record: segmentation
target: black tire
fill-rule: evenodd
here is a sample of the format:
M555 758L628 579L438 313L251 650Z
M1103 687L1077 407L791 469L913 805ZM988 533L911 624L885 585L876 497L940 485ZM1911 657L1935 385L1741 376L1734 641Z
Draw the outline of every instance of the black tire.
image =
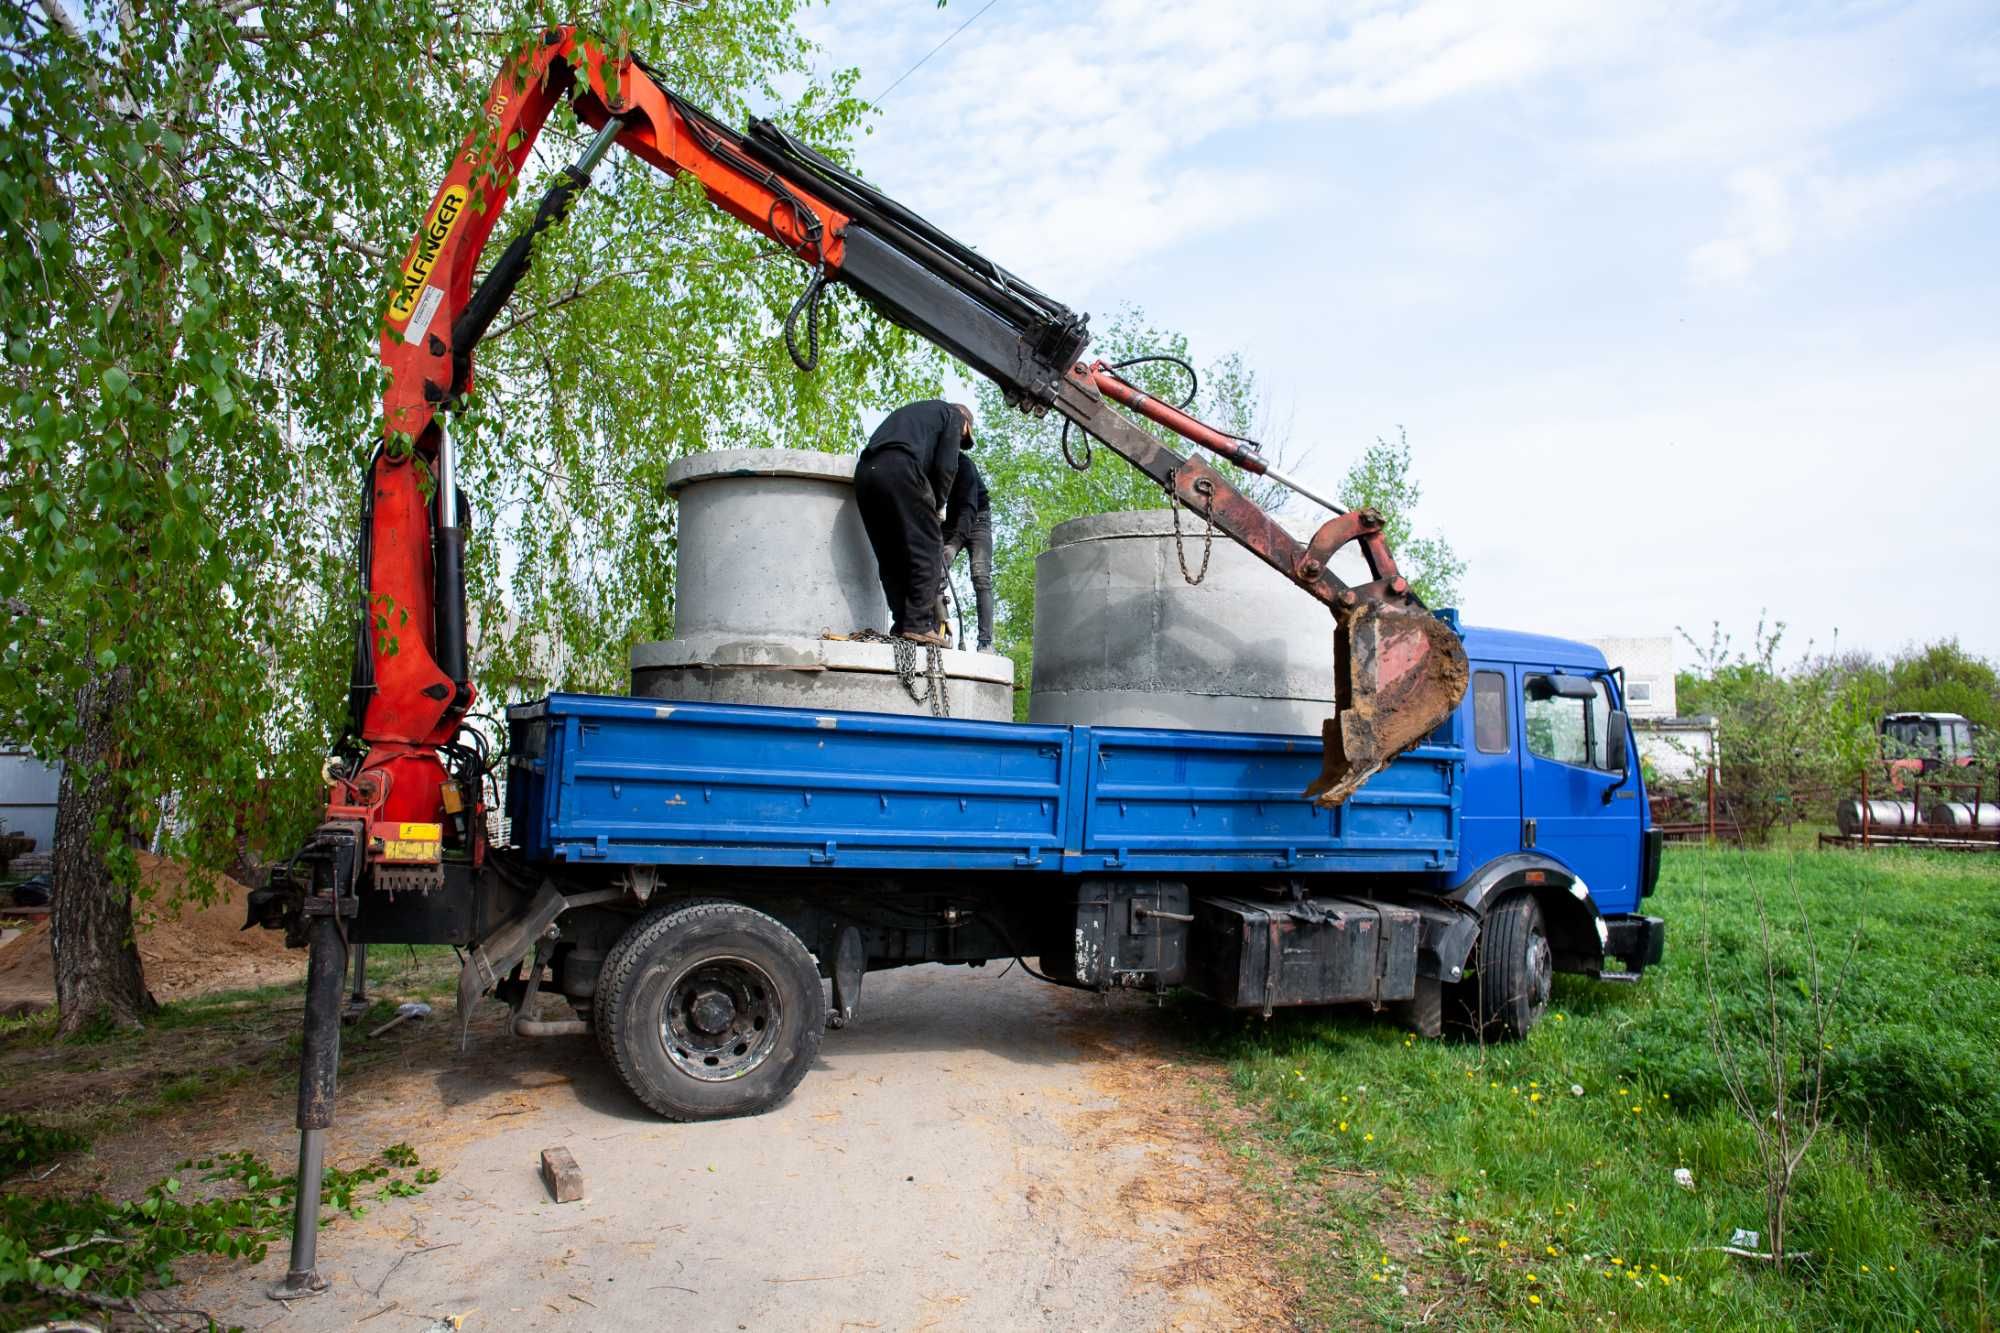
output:
M1415 993L1411 999L1394 1003L1389 1007L1394 1020L1417 1035L1427 1038L1435 1038L1441 1035L1444 1017L1444 986L1435 978L1418 976L1415 983Z
M796 936L776 919L738 903L704 902L661 907L632 925L607 957L594 1005L599 1042L626 1085L647 1107L672 1120L697 1121L757 1114L781 1102L814 1063L826 1022L826 1004L817 962Z
M1483 921L1477 948L1476 975L1452 989L1462 1022L1491 1041L1525 1038L1549 1007L1553 977L1553 955L1538 902L1528 894L1514 894L1492 908Z

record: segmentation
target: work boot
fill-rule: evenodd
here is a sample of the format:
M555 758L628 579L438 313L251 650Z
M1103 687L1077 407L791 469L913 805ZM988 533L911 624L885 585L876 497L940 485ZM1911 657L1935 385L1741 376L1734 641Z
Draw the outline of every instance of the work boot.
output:
M980 653L990 654L995 650L992 641L983 641L978 643L976 651Z
M949 646L949 641L945 635L934 630L928 631L906 631L899 636L906 640L922 646L944 648Z

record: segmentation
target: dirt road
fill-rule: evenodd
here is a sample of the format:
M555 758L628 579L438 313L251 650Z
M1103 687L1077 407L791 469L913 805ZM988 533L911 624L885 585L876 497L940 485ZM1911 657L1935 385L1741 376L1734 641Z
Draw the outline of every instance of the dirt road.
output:
M1212 1077L1192 1070L1174 1040L1172 1019L1134 997L1099 998L1049 987L996 965L978 971L929 967L870 976L856 1027L827 1033L819 1065L781 1109L754 1119L698 1125L667 1124L648 1115L598 1062L590 1037L530 1046L525 1063L497 1034L476 1037L470 1058L436 1074L454 1082L449 1115L486 1133L444 1155L445 1176L418 1199L383 1200L362 1220L343 1219L323 1233L322 1264L332 1290L285 1310L261 1299L259 1289L286 1266L278 1251L258 1270L215 1275L185 1294L193 1304L254 1329L283 1316L286 1330L345 1329L374 1314L377 1329L418 1328L415 1317L471 1314L464 1327L727 1330L1223 1328L1285 1326L1283 1281L1269 1271L1253 1218L1217 1139ZM571 1205L550 1204L535 1170L541 1148L568 1146L585 1174L589 1197ZM379 1110L352 1132L380 1131Z

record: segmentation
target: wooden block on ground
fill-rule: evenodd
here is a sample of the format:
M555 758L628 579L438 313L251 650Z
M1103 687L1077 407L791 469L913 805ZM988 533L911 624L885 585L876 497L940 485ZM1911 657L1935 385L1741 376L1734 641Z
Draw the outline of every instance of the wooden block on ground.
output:
M584 1182L580 1168L568 1149L559 1146L545 1149L541 1155L541 1174L554 1201L560 1204L580 1200L584 1195Z

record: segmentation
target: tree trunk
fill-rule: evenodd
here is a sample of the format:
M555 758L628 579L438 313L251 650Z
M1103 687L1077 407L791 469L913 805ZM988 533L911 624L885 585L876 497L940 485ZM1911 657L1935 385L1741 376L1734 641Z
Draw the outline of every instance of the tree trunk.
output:
M133 685L129 669L123 666L96 676L78 693L78 719L82 735L66 755L59 794L52 862L52 937L59 1035L70 1035L101 1019L122 1027L136 1027L156 1005L145 984L133 928L131 885L120 883L107 864L97 832L101 820L112 845L130 846L129 812L113 777L121 758L116 740L120 711L129 700Z

